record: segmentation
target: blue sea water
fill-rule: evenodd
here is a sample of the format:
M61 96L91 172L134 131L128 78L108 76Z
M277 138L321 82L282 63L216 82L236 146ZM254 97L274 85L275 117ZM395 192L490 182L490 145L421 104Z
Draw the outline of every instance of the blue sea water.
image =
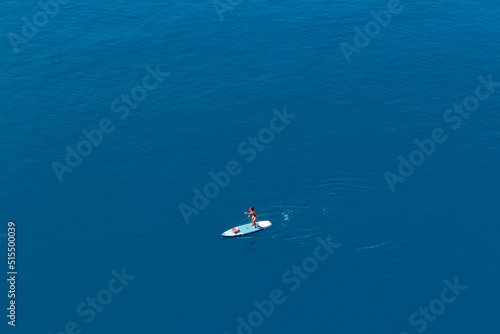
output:
M484 85L485 80L500 81L499 3L491 1L410 1L398 5L393 1L222 1L190 2L69 1L46 7L47 16L37 1L5 1L2 6L0 63L3 110L0 120L0 194L1 304L2 333L305 333L499 333L499 296L499 138L500 84ZM8 325L7 222L16 223L16 327ZM221 232L248 221L243 212L254 206L260 219L273 221L269 229L243 238L223 239ZM214 189L210 172L225 171L229 162L235 168L223 188ZM78 150L86 154L67 163L68 150ZM195 198L194 188L202 192L208 183L209 199ZM373 14L392 8L390 19L382 14L377 25ZM473 111L454 112L452 106L464 103ZM88 146L83 131L90 131L97 145ZM420 153L416 141L424 142L428 154ZM252 148L249 136L260 137L262 141ZM122 102L133 93L140 102ZM319 248L329 239L336 247ZM290 114L284 123L276 115ZM98 136L95 128L109 132ZM37 20L39 28L28 26Z

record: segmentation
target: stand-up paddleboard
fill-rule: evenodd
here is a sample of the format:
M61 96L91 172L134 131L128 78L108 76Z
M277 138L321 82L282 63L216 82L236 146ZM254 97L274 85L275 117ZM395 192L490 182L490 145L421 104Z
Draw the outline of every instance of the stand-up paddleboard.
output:
M270 221L259 221L255 224L257 224L256 228L249 223L244 225L238 226L228 230L223 233L222 232L222 236L227 237L236 237L256 232L263 230L271 226L272 225Z

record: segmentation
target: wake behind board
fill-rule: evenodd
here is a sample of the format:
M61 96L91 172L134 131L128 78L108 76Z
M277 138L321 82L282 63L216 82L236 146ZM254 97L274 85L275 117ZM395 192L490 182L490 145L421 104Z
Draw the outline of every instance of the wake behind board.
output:
M238 226L234 228L228 230L223 233L222 232L222 236L227 237L236 237L256 232L261 231L271 226L272 225L270 221L259 221L255 224L257 224L256 228L249 223L244 225ZM237 231L235 230L233 229L237 229Z

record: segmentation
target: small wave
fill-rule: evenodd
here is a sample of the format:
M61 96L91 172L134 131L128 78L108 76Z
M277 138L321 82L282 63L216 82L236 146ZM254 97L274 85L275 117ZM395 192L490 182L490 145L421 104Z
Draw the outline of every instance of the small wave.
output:
M369 246L355 248L358 250L368 250L377 249L387 245L395 241L398 238L393 238L389 240L375 245ZM391 248L393 248L392 246Z

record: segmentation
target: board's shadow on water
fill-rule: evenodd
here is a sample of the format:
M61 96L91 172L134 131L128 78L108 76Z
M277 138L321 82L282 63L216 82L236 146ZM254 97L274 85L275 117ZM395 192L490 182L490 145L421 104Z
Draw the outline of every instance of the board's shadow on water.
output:
M256 243L256 241L255 240L251 240L247 242L247 247L248 251L252 251L256 248L254 247Z

